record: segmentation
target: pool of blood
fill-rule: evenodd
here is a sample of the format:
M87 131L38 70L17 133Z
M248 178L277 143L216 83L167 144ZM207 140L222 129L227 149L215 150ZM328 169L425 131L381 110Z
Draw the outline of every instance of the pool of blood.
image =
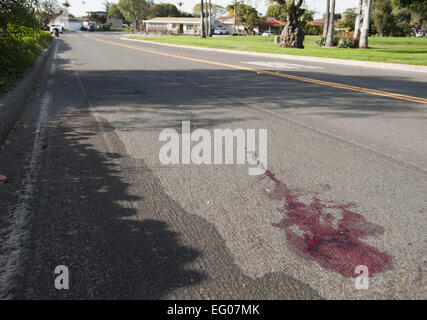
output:
M275 184L274 191L270 193L270 198L285 201L281 209L284 216L278 223L274 223L273 226L283 229L288 239L298 251L307 257L318 262L323 267L339 273L346 277L356 277L355 268L359 265L367 265L370 276L387 269L391 266L391 256L359 240L368 236L378 236L384 233L384 228L369 222L361 215L355 212L356 204L352 203L340 204L333 201L323 201L316 197L312 198L311 202L307 204L299 200L299 196L283 182L277 179L271 171L266 170L264 176ZM336 227L333 223L334 217L330 212L340 212L341 219ZM296 225L302 232L297 234L292 230Z

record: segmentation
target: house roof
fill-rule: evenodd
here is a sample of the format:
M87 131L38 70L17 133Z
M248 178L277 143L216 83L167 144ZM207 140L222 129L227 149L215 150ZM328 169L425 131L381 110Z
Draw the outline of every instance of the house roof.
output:
M87 11L88 14L91 15L89 14L94 14L102 16L106 16L107 14L107 12L105 11Z
M216 18L216 20L220 21L225 24L234 24L234 16L224 16Z
M309 21L306 23L314 26L324 26L325 22L326 21ZM334 26L337 26L337 21L334 21Z
M272 17L266 17L266 18L262 23L263 26L272 27L286 26L286 22L278 20Z
M307 23L314 26L323 26L325 23L325 21L308 21Z
M143 20L143 22L158 23L172 23L191 24L200 23L200 18L188 17L157 17L147 20Z

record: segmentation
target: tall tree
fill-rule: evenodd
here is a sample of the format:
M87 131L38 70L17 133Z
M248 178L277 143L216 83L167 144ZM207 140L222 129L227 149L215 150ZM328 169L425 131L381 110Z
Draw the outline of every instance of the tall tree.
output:
M275 5L270 5L267 10L265 16L268 17L272 17L276 19L281 21L285 21L286 19L286 12L283 7L278 4L273 4Z
M8 23L25 26L27 27L38 28L40 27L40 20L37 14L38 4L38 0L22 0L6 1L2 0L0 3L0 31L7 26Z
M151 3L145 0L120 0L118 4L121 12L126 20L132 23L134 22L138 25L141 30L143 21L147 17Z
M363 19L363 25L362 25L360 41L359 47L362 48L368 48L368 39L369 35L370 19L372 3L372 0L366 0L366 6Z
M328 31L326 40L325 45L327 47L333 47L334 45L334 31L335 5L336 0L332 0L331 3L330 13L329 16Z
M160 3L158 4L154 4L150 7L148 16L149 18L158 17L177 17L181 16L179 11L174 4L164 3Z
M283 6L286 11L287 15L287 23L281 34L280 39L280 47L297 48L304 48L303 41L304 43L304 33L303 29L306 22L301 21L300 17L304 15L305 9L301 8L303 4L304 0L275 0L276 3Z
M201 32L200 36L201 38L205 38L206 37L205 30L204 12L204 2L205 1L201 0L200 12L201 24Z
M216 16L225 14L227 11L223 6L213 3L211 3L210 9L211 7L211 12L212 16ZM199 16L200 14L200 10L201 6L200 2L193 7L193 14ZM210 3L210 0L209 1Z
M258 13L256 9L249 5L242 3L244 2L238 2L236 8L236 17L237 25L239 25L243 26L247 34L252 34L255 27L259 26L260 22L260 18Z
M209 12L207 0L203 0L205 1L204 5L205 11L205 23L206 33L206 37L209 37L209 32L210 34L209 30L210 26L209 28Z
M325 21L323 31L323 37L327 37L329 25L330 9L330 0L327 0L326 2L326 6Z
M57 9L59 8L56 0L44 0L39 3L39 15L41 24L45 27L47 27L51 21L61 14L61 11Z
M209 27L208 31L209 29L208 36L211 37L212 35L212 25L211 27L212 20L212 5L211 0L208 1L208 6L209 22Z
M355 29L355 25L357 18L357 9L355 8L350 8L346 9L342 16L344 16L338 22L339 27L349 29L350 31L354 31Z
M112 3L108 11L108 16L113 18L125 20L128 22L130 22L125 19L122 13L118 4Z
M357 9L355 22L354 33L354 39L356 39L359 37L360 31L360 26L362 11L363 4L363 0L359 0L359 4Z
M104 1L103 4L104 8L107 13L109 12L109 10L113 4L111 1Z
M373 25L378 35L382 37L385 36L392 36L396 28L396 23L392 4L390 0L376 0L374 6L372 15Z

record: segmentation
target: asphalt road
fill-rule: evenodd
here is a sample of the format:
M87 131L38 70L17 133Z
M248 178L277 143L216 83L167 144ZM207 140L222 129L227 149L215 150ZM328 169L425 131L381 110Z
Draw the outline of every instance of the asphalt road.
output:
M268 59L240 54L230 54L120 40L117 33L79 33L62 34L26 111L0 151L0 175L7 175L8 183L0 183L0 298L57 299L79 298L188 299L426 299L427 121L427 105L405 96L427 99L426 74L412 72L401 72L281 59ZM274 175L248 176L249 164L187 164L165 165L159 161L159 150L166 143L159 141L160 131L169 128L181 131L182 121L191 121L191 129L268 129L268 168ZM370 265L369 290L356 290L353 268L358 265ZM69 290L57 290L54 284L58 264L69 268ZM366 89L382 91L385 95L377 95ZM403 100L388 93L405 95ZM350 90L342 85L364 89Z

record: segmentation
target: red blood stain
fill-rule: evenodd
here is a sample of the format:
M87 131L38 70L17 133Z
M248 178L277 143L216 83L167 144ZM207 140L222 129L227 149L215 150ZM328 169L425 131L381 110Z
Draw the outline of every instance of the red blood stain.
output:
M311 238L310 240L309 238L308 244L311 249L315 249L317 245L317 240L315 238Z
M391 264L391 257L375 248L364 243L359 239L369 236L377 236L384 233L384 228L367 221L363 216L351 210L357 206L353 203L337 204L333 201L323 201L313 196L311 203L307 205L299 200L295 191L288 188L286 184L277 179L271 171L267 170L263 175L275 183L275 190L269 195L273 199L285 201L283 208L285 216L280 222L273 225L284 230L289 241L304 255L311 259L316 261L325 268L335 271L346 277L356 277L355 266L364 265L368 267L370 276L389 268ZM329 212L333 210L339 212L342 217L336 229L333 224L334 216ZM303 235L298 235L290 229L295 225L302 231Z

